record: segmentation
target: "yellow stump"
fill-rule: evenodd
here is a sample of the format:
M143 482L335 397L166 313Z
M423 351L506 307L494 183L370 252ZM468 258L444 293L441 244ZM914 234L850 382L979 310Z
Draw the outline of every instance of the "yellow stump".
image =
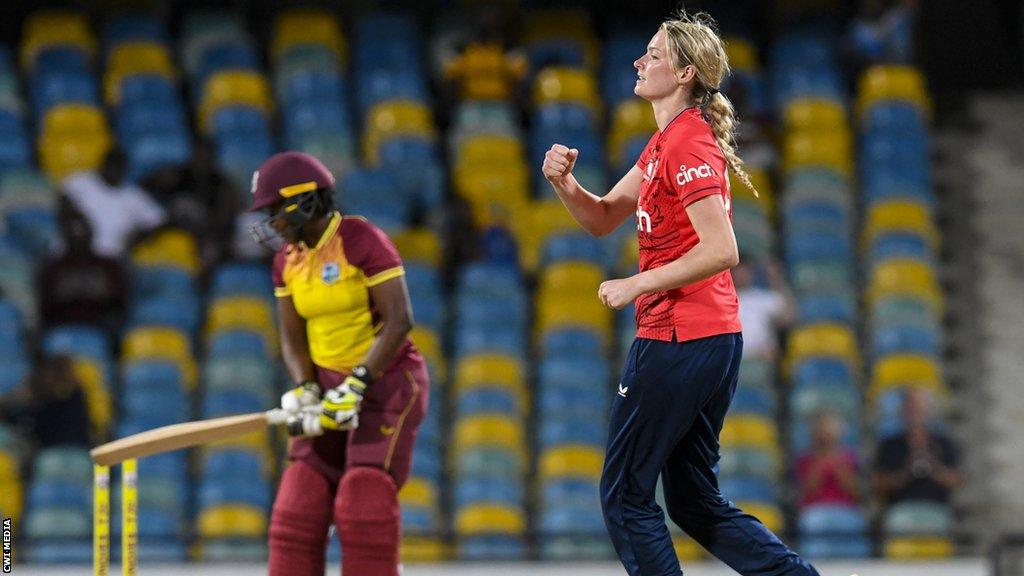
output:
M110 472L108 466L94 465L94 515L93 538L94 550L93 554L94 566L94 576L107 576L109 568L110 536L110 519L109 498Z
M122 467L122 570L123 576L136 576L137 572L137 462L134 458L123 462Z

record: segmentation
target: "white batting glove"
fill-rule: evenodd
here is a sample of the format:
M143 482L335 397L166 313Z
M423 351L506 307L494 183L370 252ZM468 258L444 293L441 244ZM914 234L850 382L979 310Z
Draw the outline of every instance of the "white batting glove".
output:
M319 436L323 434L323 428L320 420L322 412L318 403L313 405L304 407L297 413L288 417L286 424L289 435L295 437L308 437Z
M281 397L281 408L287 412L294 415L299 415L303 408L311 406L318 406L321 400L322 390L318 383L311 380L307 380L285 393Z

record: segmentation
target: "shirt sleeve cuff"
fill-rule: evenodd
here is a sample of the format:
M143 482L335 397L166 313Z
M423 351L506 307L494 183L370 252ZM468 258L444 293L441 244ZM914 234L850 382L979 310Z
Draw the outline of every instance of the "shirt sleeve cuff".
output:
M681 201L685 207L703 198L716 194L720 194L721 187L716 185L688 192L681 197Z
M397 266L383 271L367 278L367 286L372 287L387 281L404 275L404 268L401 266Z
M275 297L288 297L292 295L292 290L288 287L275 287L274 292Z

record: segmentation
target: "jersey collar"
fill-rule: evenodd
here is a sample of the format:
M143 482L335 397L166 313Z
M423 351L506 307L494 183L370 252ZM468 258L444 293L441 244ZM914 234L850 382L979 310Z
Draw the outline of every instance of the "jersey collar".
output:
M680 119L684 116L688 115L694 110L699 110L699 106L690 106L680 111L666 126L660 133L661 136L664 136L673 126L677 124Z
M326 242L335 234L339 227L342 218L338 211L333 211L331 214L331 219L326 229L312 250L320 250Z

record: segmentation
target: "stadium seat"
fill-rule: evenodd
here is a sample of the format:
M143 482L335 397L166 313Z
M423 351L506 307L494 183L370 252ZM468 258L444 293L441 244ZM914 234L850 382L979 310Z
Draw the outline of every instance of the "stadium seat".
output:
M521 455L525 454L524 433L523 424L513 419L497 415L478 415L458 419L454 424L452 439L459 452L479 446L501 448L512 453Z
M799 327L790 333L787 360L790 366L804 358L811 357L827 357L832 356L840 358L856 366L860 360L855 336L849 327L841 324L818 324Z
M898 537L886 539L884 546L884 554L885 558L898 561L933 560L948 558L954 556L955 546L951 539L944 537L929 537Z
M192 275L198 274L200 266L199 249L195 237L190 233L182 229L170 228L165 229L135 245L131 253L132 263L137 266L146 266L172 268L178 268Z
M526 529L526 519L522 509L502 505L482 504L476 504L467 506L456 511L454 521L456 533L459 537L485 535L519 535L524 533Z
M784 125L786 130L795 131L803 130L812 131L827 131L834 130L843 131L848 129L848 123L846 117L846 112L841 103L832 100L822 99L808 99L806 100L796 100L789 103L785 108Z
M213 115L220 107L230 105L246 105L254 107L269 116L273 108L273 104L269 86L265 78L257 72L245 71L225 71L215 73L208 79L202 90L202 98L199 110L200 129L205 133L211 133Z
M603 448L591 445L575 445L569 444L545 450L541 455L539 466L539 475L543 480L572 479L596 480L600 477L604 459L604 452Z
M776 452L779 448L777 436L777 428L775 422L759 416L745 415L739 415L726 419L720 435L720 443L723 448L753 447L772 452Z
M596 82L592 74L585 70L565 67L551 67L540 71L534 80L533 97L534 104L538 107L550 102L568 102L581 104L590 110L594 117L599 117L602 112L602 107L597 92Z
M887 260L875 267L870 276L866 294L870 307L881 299L894 296L918 298L926 302L935 310L942 310L943 300L935 269L929 264L919 261L899 258Z
M931 100L927 92L924 76L920 71L910 66L894 65L877 65L869 68L862 73L858 86L857 105L858 113L863 117L871 106L879 102L888 101L903 101L914 105L926 113L931 113Z

